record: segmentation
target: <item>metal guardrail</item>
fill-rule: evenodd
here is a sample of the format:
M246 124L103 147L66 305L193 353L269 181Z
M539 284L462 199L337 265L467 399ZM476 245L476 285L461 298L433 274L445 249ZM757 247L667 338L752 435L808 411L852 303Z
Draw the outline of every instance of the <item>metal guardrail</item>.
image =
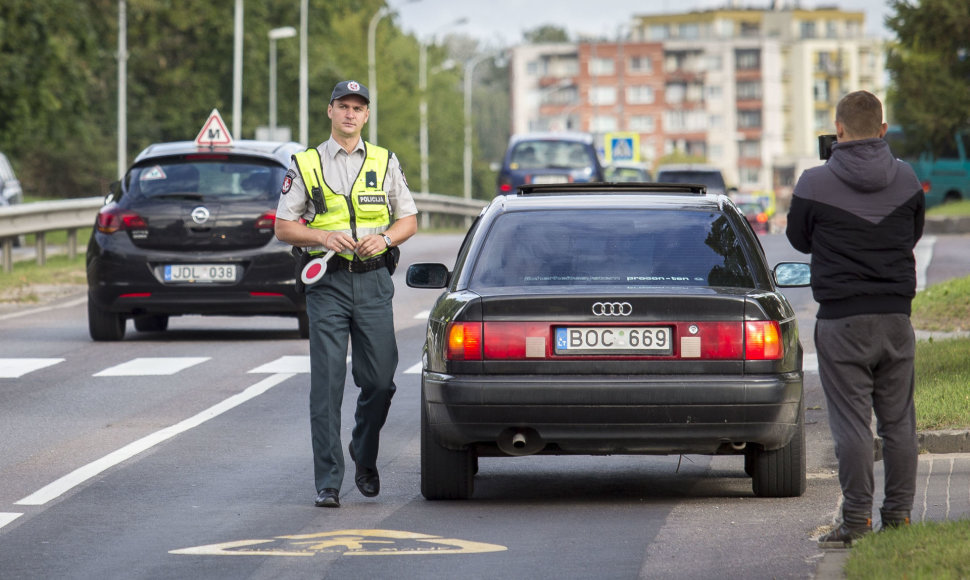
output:
M23 234L35 234L36 260L39 265L46 264L47 252L46 233L67 230L67 254L72 260L77 254L77 229L93 227L96 214L105 201L102 197L87 198L29 203L0 208L0 238L2 245L3 271L7 273L12 271L14 241ZM471 200L447 195L415 192L413 196L418 207L422 228L441 227L463 223L465 228L471 223L471 219L478 215L487 202L480 200Z

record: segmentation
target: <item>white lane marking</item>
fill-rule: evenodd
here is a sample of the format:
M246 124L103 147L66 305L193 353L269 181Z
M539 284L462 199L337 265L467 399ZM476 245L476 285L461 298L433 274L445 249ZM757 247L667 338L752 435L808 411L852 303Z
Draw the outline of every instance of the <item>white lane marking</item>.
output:
M187 368L208 361L212 357L145 357L134 359L98 372L94 376L145 376L172 375Z
M66 359L60 358L0 358L0 378L19 378L25 374L63 362Z
M413 318L416 319L426 319L428 318L430 314L430 310L425 310L415 314Z
M248 373L266 373L270 374L283 373L291 373L298 374L310 372L310 356L283 356L275 360L248 371Z
M24 514L18 513L0 512L0 529L13 521Z
M419 362L406 369L403 374L420 374L422 370L422 364L423 363Z
M53 310L58 309L76 306L87 302L87 296L48 306L40 307L28 310L18 311L0 315L0 320L5 320L33 315Z
M197 414L176 424L150 434L127 445L62 477L15 503L17 505L43 505L108 469L141 453L167 440L202 424L265 392L294 375L279 373L265 378L257 383Z
M916 261L917 287L917 291L925 289L927 281L927 270L932 260L935 243L937 239L936 236L924 236L917 244L914 251Z
M810 372L818 372L818 361L816 353L803 353L803 372L807 373Z

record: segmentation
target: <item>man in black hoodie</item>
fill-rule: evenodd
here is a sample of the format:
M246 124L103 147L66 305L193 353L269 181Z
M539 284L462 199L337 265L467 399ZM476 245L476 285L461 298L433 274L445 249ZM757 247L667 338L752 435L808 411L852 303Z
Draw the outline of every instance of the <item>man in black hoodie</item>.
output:
M795 188L786 233L794 249L811 254L811 285L818 307L815 337L820 376L827 403L843 498L841 520L835 530L819 538L820 545L848 545L870 531L873 496L873 438L870 425L873 410L877 419L877 433L882 437L885 472L885 500L880 511L883 528L908 524L915 493L918 448L915 428L914 385L915 335L909 318L916 285L914 248L923 231L925 204L921 186L909 164L894 158L883 138L887 129L879 99L867 91L857 91L844 96L837 106L835 123L837 140L827 164L804 171Z

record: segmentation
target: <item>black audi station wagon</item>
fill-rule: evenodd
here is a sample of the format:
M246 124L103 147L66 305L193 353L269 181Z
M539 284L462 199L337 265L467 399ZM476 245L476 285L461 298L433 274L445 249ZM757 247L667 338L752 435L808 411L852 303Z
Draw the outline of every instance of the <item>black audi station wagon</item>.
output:
M614 184L524 185L516 193L496 197L473 224L460 249L453 272L442 264L413 264L406 273L409 287L446 288L430 312L423 358L421 424L421 490L428 500L471 497L479 457L542 454L742 454L757 497L800 496L806 488L806 469L802 353L794 309L778 287L808 284L808 264L783 263L770 270L757 236L730 198L694 184Z

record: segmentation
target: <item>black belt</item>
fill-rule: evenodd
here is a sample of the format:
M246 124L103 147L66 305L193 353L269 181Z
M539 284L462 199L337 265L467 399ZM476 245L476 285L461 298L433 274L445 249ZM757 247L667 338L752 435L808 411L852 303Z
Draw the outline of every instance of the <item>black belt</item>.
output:
M342 270L354 273L364 273L373 271L382 268L386 266L385 256L383 254L366 260L353 259L355 260L349 260L338 255L334 255L329 262L328 266L332 266L336 270Z

